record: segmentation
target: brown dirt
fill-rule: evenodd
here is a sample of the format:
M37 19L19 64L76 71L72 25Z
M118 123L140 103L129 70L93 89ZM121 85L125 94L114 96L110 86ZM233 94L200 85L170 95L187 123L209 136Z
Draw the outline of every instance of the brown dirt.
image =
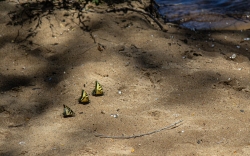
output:
M8 12L15 9L15 2L0 2L0 71L0 155L118 155L250 155L250 140L249 125L250 108L249 103L250 81L249 42L242 39L250 36L250 31L204 31L196 32L183 29L171 24L164 24L165 32L161 31L152 19L137 12L116 12L106 13L107 5L93 6L92 11L84 12L84 23L90 31L86 31L79 26L77 15L73 14L76 10L56 10L51 14L40 18L42 22L36 30L37 20L27 21L21 26L6 25L10 20ZM87 105L77 104L82 88L90 94L97 79L102 85L106 95L98 97L90 96L91 103ZM172 129L136 138L124 139L98 138L95 134L102 134L112 136L128 136L147 133L164 127L183 119L182 124ZM68 106L76 113L76 117L62 118L63 104ZM117 114L119 118L114 118L111 114ZM116 4L121 7L127 4ZM236 58L232 58L232 54L236 54ZM142 5L133 1L137 6ZM71 16L64 16L66 12Z

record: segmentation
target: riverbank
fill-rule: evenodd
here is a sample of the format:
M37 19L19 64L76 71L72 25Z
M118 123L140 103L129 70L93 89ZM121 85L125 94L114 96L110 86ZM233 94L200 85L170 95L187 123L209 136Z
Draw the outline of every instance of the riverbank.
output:
M80 14L75 10L56 9L50 14L46 11L40 14L38 18L24 21L22 25L17 24L20 20L10 21L8 11L16 8L14 4L9 2L1 2L0 41L1 72L0 77L0 155L247 155L249 151L249 117L250 113L249 100L249 73L250 69L249 58L249 42L243 39L250 36L249 30L243 31L194 31L181 28L176 25L161 23L166 31L162 31L150 16L134 11L126 11L106 12L109 7L104 4L97 6L88 4L88 9ZM96 97L91 95L97 79L104 89L104 96ZM90 105L77 104L83 88L89 95ZM63 104L69 107L76 113L75 117L67 118L62 118ZM133 9L140 9L145 8L149 5L132 2ZM159 130L181 120L182 122L172 129ZM120 139L97 137L101 134L107 136L120 136ZM129 7L125 4L115 4L115 8ZM125 139L126 135L132 137Z

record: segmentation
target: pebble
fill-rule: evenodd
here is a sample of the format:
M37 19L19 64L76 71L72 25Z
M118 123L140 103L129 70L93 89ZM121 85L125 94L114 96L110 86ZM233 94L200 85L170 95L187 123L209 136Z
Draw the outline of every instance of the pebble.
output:
M232 54L232 56L230 56L230 59L235 59L237 55L236 54Z
M111 114L111 117L118 118L118 114Z
M26 142L23 141L19 142L19 145L25 145L25 143Z

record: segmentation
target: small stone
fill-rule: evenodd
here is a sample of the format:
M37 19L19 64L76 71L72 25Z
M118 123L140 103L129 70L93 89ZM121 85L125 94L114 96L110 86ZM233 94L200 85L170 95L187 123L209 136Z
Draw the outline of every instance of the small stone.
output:
M19 145L25 145L25 143L26 142L23 141L19 142Z
M235 59L237 55L235 54L231 54L233 55L229 58L231 59Z
M111 114L112 117L117 118L118 118L118 114Z
M202 140L198 140L197 143L197 144L201 144L202 142Z
M131 63L129 62L128 62L124 65L127 66Z

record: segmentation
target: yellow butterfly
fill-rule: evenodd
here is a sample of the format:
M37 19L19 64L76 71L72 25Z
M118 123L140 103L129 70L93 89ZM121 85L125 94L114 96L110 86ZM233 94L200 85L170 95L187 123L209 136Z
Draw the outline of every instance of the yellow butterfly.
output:
M92 92L92 95L95 96L100 96L104 94L103 89L101 85L98 81L96 81L95 88Z
M64 105L63 104L64 108L63 115L64 118L69 117L75 116L75 114L68 106Z
M84 104L88 104L90 102L88 94L87 95L86 91L82 90L82 94L79 100L79 103Z

